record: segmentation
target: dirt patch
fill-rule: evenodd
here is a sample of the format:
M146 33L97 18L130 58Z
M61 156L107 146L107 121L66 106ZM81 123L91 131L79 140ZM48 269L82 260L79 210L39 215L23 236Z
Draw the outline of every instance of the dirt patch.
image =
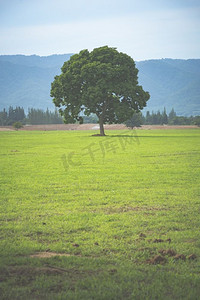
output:
M176 253L173 249L169 249L165 250L163 249L161 249L158 251L160 254L165 256L166 255L171 256L171 257L176 255Z
M167 129L165 130L172 129L186 129L199 128L198 126L194 125L143 125L139 128L136 129L140 129L152 130L161 129Z
M147 260L146 262L150 264L155 264L153 265L158 264L165 264L167 262L166 258L160 255L157 255L155 256L151 259Z
M192 254L188 256L188 258L189 260L193 260L197 259L197 256L194 254Z
M152 241L154 242L152 243L161 243L165 241L162 239L156 239Z
M14 128L11 126L0 126L0 131L14 131Z
M45 131L66 130L99 130L99 125L97 124L51 124L47 125L26 125L22 128L18 130L21 131L32 131L36 130ZM178 126L172 125L142 125L141 127L135 128L134 129L144 130L148 130L167 129L165 130L172 129L186 129L199 128L198 126L192 125L182 125ZM104 129L107 130L130 130L123 124L113 124L109 125L104 125ZM0 131L14 131L15 129L11 126L0 126Z
M163 264L167 262L166 256L171 257L172 257L174 261L186 261L186 256L183 254L177 254L175 250L171 249L161 249L157 251L159 254L155 256L154 257L147 260L146 263L153 264ZM188 256L187 259L191 261L197 259L197 256L193 253Z
M170 244L171 243L171 239L169 238L165 240L158 238L157 240L157 238L153 240L151 239L149 239L148 242L157 243L161 243L168 242Z
M183 254L178 254L174 256L174 260L184 260L185 261L186 260L186 256Z
M36 253L31 255L28 257L35 258L49 258L57 256L69 257L72 256L81 256L79 255L74 255L66 253L62 253L50 252L38 252Z
M142 233L140 233L139 236L141 238L146 238L146 234Z

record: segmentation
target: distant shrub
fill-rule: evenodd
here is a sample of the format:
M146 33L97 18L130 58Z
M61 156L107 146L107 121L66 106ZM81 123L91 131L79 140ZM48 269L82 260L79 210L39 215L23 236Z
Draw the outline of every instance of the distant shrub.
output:
M23 127L22 123L18 121L18 122L13 123L13 127L17 130Z

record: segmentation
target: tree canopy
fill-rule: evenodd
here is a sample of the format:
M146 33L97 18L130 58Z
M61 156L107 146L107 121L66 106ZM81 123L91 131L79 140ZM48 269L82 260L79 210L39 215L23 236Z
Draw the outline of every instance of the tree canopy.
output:
M98 116L100 127L100 135L105 135L103 124L108 123L122 123L131 117L133 113L139 111L146 106L146 103L149 98L149 93L144 91L142 86L138 85L138 71L132 58L126 54L119 52L114 48L106 46L97 48L90 52L87 50L83 50L78 54L71 56L69 60L63 64L61 75L55 77L51 87L51 96L55 105L59 107L59 111L64 117L65 123L73 123L77 121L82 122L81 112L88 116L92 113Z
M18 122L13 123L13 127L17 130L23 127L23 124L21 122L17 121Z

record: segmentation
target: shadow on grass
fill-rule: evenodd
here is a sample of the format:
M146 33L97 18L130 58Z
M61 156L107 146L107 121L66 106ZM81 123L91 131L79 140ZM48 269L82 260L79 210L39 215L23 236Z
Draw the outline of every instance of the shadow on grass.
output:
M108 135L102 136L98 135L100 136L94 135L90 136L91 137L102 137L109 138L114 137L112 138L117 137L126 137L131 138L129 137L133 138L137 138L140 136L134 135Z
M197 136L187 136L183 135L185 136L179 135L181 136L177 135L179 136L169 136L171 135L167 136L168 135L164 136L161 136L157 135L151 136L150 134L150 136L134 135L107 135L104 137L126 137L131 138L129 137L134 138L184 138L182 137L187 138L195 137ZM199 137L197 135L198 139Z

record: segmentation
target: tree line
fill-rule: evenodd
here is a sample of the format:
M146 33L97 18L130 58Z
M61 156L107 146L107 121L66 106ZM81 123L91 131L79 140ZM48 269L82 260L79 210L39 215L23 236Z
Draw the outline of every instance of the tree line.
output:
M165 124L172 125L196 125L200 126L200 116L192 116L188 117L182 116L177 116L177 115L173 108L171 110L168 115L167 113L165 107L164 109L161 113L159 110L156 112L151 112L147 111L145 116L140 112L135 112L130 119L125 122L125 124L129 127L138 127L142 125L161 125Z
M15 107L10 106L8 110L4 109L0 112L0 126L5 126L12 125L17 122L21 122L23 125L28 124L32 125L55 124L63 124L63 119L57 110L53 112L48 109L45 111L40 109L36 109L32 108L28 109L28 113L26 114L23 107ZM177 115L173 108L168 115L165 108L162 112L159 111L155 112L151 112L147 111L145 115L140 112L133 114L132 118L124 123L129 127L138 127L142 125L161 125L165 124L172 125L200 125L200 116L193 116L187 117L181 116L177 116ZM88 116L83 116L83 123L98 123L98 119L96 115L92 114Z
M46 111L40 109L36 109L32 108L28 109L28 113L26 114L23 107L13 107L11 105L7 111L5 108L1 111L0 112L0 126L13 125L13 123L20 122L22 123L22 125L28 124L32 125L53 124L62 124L63 120L58 111L56 109L54 112L50 111L47 107Z

